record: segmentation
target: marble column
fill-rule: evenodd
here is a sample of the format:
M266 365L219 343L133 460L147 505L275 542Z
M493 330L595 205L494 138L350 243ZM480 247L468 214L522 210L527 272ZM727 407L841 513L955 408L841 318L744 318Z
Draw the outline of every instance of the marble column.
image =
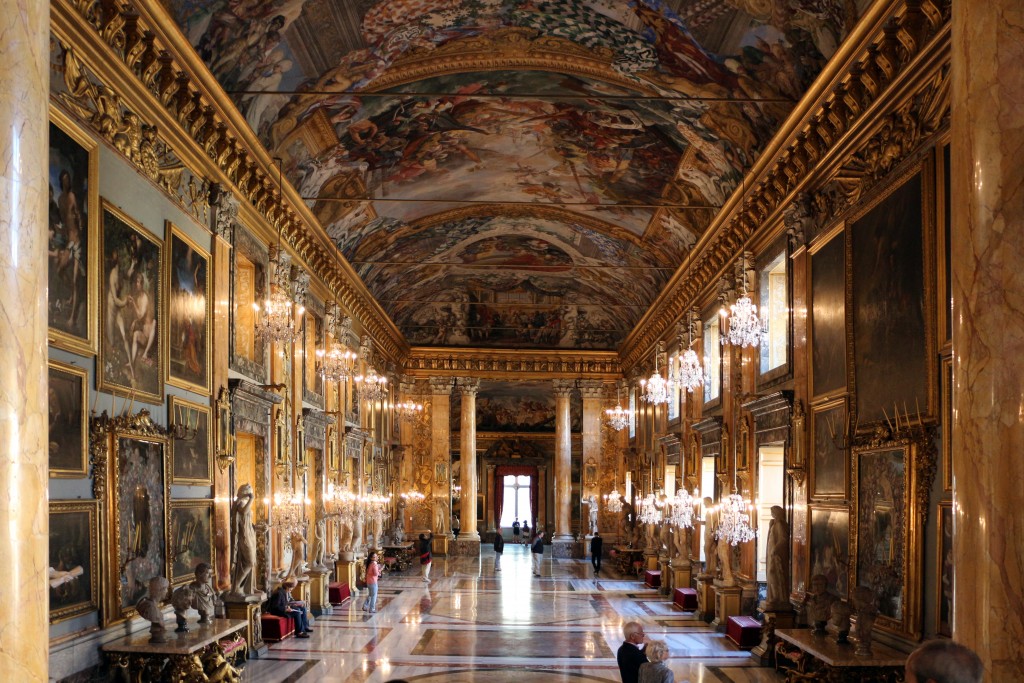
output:
M461 528L459 540L480 541L477 526L477 497L478 490L476 448L476 397L481 381L477 378L458 378L458 386L461 396L460 443L461 459L461 481L462 491L460 513Z
M1019 0L965 0L953 4L951 97L952 111L952 187L953 409L954 583L953 638L977 651L985 664L987 681L1024 681L1024 525L1022 483L1024 479L1024 368L1020 357L1024 335L1024 270L1024 166L1019 161L1024 138L1024 18Z
M0 38L0 58L5 66L5 96L0 99L0 324L0 347L5 361L0 365L0 486L0 528L4 531L0 558L0 598L8 608L0 619L0 667L7 679L32 683L48 681L48 584L47 297L48 182L49 4L1 1L0 16L7 17Z
M435 475L433 487L432 505L433 509L432 520L432 530L437 535L446 535L450 530L451 477L450 466L450 396L452 385L451 377L435 377L429 379L431 395L431 452ZM438 481L436 477L442 465L447 481Z
M602 433L601 429L603 413L604 392L603 383L599 380L584 380L579 383L582 396L582 461L584 465L582 470L585 475L587 464L592 462L600 470ZM582 495L585 501L593 494L595 502L602 500L596 480L591 488L582 488ZM587 516L583 518L581 525L588 538L593 534L589 524L589 518L591 511L588 506L585 511ZM583 487L589 483L583 480Z
M552 542L572 541L570 509L571 505L571 435L570 402L572 392L574 388L574 382L570 380L554 380L556 430L554 472L555 516L555 527Z
M213 315L210 327L212 353L210 358L213 390L211 396L214 407L214 430L220 430L216 402L222 399L226 402L230 400L228 392L229 359L227 351L232 330L229 324L231 304L231 262L233 257L231 240L239 206L238 201L229 193L223 192L216 206L215 223L216 231L212 241L212 279ZM230 589L230 506L233 499L232 482L233 468L218 466L214 471L214 528L216 566L214 585L220 590Z

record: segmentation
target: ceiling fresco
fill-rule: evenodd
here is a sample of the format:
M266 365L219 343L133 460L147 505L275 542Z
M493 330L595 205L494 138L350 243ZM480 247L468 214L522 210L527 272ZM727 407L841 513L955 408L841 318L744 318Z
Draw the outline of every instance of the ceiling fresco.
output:
M166 0L184 32L270 152L282 158L287 176L411 344L615 349L638 321L856 19L860 0Z

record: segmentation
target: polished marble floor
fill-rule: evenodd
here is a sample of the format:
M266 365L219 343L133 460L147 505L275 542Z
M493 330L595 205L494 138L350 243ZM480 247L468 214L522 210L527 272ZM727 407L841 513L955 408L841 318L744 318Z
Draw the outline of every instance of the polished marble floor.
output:
M772 670L758 667L747 651L739 650L724 636L691 615L677 611L667 599L637 581L614 575L608 567L596 578L589 561L544 558L541 577L532 577L528 547L506 544L501 573L493 572L493 551L486 545L480 558L435 558L429 586L422 582L416 566L403 573L385 574L380 583L377 614L362 612L362 595L318 619L310 639L290 639L271 646L267 656L249 661L242 678L248 683L381 682L396 679L420 682L459 683L475 681L528 683L606 681L620 681L614 653L622 641L621 627L627 620L640 620L650 638L666 639L673 655L669 663L679 683L762 683L782 680Z

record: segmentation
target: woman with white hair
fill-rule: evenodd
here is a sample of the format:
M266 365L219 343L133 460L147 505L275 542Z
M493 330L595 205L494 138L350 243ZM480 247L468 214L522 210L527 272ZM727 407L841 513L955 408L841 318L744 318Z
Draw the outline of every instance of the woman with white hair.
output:
M674 683L674 674L665 663L670 653L666 642L662 640L652 640L644 650L649 661L640 665L638 683Z

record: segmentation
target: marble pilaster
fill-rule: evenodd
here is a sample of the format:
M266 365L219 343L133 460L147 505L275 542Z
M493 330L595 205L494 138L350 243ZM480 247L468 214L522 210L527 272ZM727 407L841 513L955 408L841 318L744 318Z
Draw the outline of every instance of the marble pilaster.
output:
M432 501L432 529L435 536L447 534L450 530L451 478L450 467L451 463L450 444L450 412L451 406L450 397L452 382L450 378L435 377L430 379L431 403L431 456L435 472ZM443 482L437 475L444 472Z
M0 344L5 360L0 366L0 501L0 529L4 530L0 563L0 598L10 607L0 619L0 668L8 679L34 683L48 680L48 526L47 297L48 187L49 2L22 3L5 0L0 3L0 16L6 17L0 37L0 56L5 66L5 96L0 99L0 321Z
M1024 518L1020 511L1024 473L1024 422L1021 418L1021 398L1024 394L1024 365L1020 353L1024 336L1024 270L1024 169L1019 160L1024 137L1024 14L1019 0L966 0L952 4L951 145L953 350L952 431L954 519L953 564L956 569L953 604L953 638L977 651L985 665L986 681L1024 680Z
M573 381L564 380L554 380L556 434L555 440L554 478L555 508L555 527L552 542L573 541L570 522L571 504L571 436L570 405L571 394L574 386Z
M232 245L218 232L213 239L212 267L213 289L213 315L210 323L211 331L211 349L228 349L231 332L230 322L230 302ZM232 468L218 466L214 471L214 494L215 584L218 589L230 588L230 502L233 496L231 481ZM211 353L212 387L212 401L218 400L223 392L228 392L228 353ZM222 212L218 207L218 219Z
M460 423L461 479L462 492L460 506L460 518L461 524L460 541L475 541L479 542L480 538L477 527L477 495L478 491L476 445L476 396L480 386L480 380L476 378L458 378L458 387L461 397L461 419Z
M597 380L582 380L580 388L583 406L582 423L582 463L597 463L600 470L602 434L601 430L604 395L603 384ZM592 487L583 489L582 494L584 498L594 494L596 500L602 499L594 481ZM584 520L583 526L588 537L592 535L593 530L589 528L589 520ZM584 487L591 482L583 481ZM586 512L589 517L590 512L589 507Z

